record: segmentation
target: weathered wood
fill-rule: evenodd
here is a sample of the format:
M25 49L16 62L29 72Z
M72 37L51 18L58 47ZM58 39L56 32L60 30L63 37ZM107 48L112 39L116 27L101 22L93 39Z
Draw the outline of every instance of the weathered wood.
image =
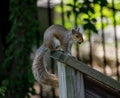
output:
M113 90L109 88L109 89L105 87L103 87L105 86L98 83L98 82L91 79L92 78L84 77L85 92L85 98L120 98L120 94L118 93L114 93L114 90Z
M85 98L84 87L83 77L82 73L81 73L77 71L76 71L68 66L64 65L66 64L58 63L58 71L59 83L60 97L61 98Z
M66 82L66 78L65 65L59 62L58 63L58 70L59 84L59 94L60 98L67 98L67 91Z
M59 61L68 65L74 69L75 69L80 72L81 72L86 75L91 77L91 78L96 80L102 84L107 88L113 89L113 92L115 92L119 94L120 92L120 83L117 81L99 72L87 65L79 61L73 57L69 56L57 51L58 52L53 52L52 54L52 58L53 58Z

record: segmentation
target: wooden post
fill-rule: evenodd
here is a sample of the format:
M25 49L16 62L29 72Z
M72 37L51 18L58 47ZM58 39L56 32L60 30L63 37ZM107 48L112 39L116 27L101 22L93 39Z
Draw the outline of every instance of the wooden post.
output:
M60 94L60 98L90 98L120 98L120 83L117 81L101 73L96 70L95 70L89 66L79 61L75 58L68 55L64 54L60 52L53 52L51 57L58 61L62 62L60 63L58 63L58 72L59 80ZM65 64L62 64L63 63Z
M59 82L60 98L85 98L84 87L84 85L83 74L79 72L74 70L74 69L70 67L65 65L65 64L59 62L58 65L58 72Z

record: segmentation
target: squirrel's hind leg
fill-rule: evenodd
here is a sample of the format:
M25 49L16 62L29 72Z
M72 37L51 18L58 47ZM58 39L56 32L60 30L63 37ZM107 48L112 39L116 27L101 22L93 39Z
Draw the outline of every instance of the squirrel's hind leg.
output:
M65 51L61 48L61 44L59 40L55 38L54 39L54 45L57 51L59 51L63 52Z

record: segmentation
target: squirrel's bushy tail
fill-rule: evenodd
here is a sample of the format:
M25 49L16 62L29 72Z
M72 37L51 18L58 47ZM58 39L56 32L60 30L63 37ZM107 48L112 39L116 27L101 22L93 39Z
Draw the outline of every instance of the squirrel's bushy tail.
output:
M52 74L51 74L46 70L43 59L44 58L44 54L49 50L43 46L45 45L42 45L37 51L34 58L32 68L33 73L34 77L37 81L39 84L43 84L50 85L54 87L58 87L58 79L56 75Z

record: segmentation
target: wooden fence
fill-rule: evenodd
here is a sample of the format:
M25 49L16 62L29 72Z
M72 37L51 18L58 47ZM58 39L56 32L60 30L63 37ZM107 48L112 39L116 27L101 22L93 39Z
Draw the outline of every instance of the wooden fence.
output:
M75 58L71 56L69 56L63 53L56 51L51 54L51 57L56 60L59 61L58 66L59 85L60 98L120 98L120 83L117 81L95 70L89 66L79 61Z

